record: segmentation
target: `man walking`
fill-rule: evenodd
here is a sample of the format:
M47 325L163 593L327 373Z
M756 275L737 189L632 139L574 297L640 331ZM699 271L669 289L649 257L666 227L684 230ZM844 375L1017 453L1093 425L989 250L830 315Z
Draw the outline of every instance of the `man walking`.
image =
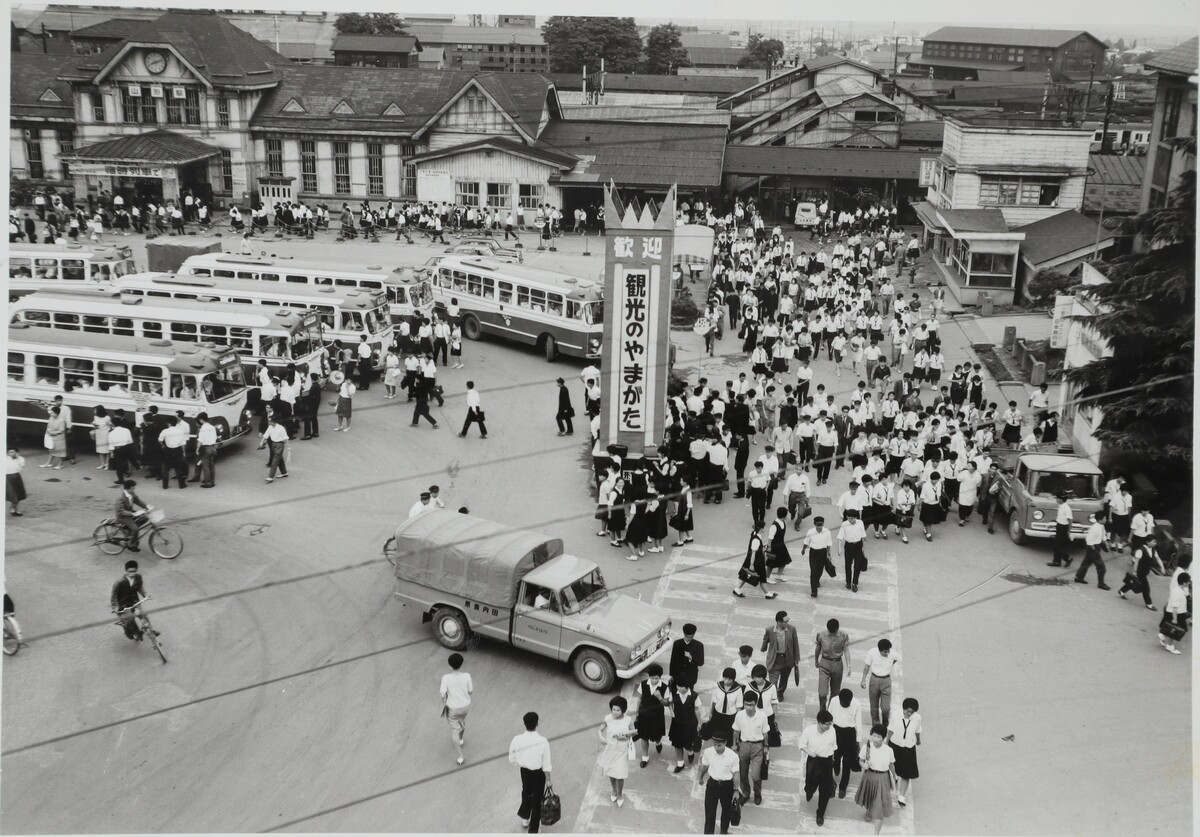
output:
M285 428L272 412L268 419L268 426L263 436L263 440L269 447L270 457L269 470L266 482L270 483L274 481L278 470L281 479L289 476L285 459L286 445L289 437Z
M887 727L890 711L891 676L900 659L891 653L892 643L885 638L878 641L877 648L869 650L865 656L861 688L868 689L872 725L880 723ZM868 675L870 679L868 688Z
M766 666L770 674L771 682L775 685L779 702L783 701L790 673L796 666L799 654L797 633L795 627L790 625L787 611L778 611L775 616L775 624L765 630L761 651L766 652Z
M521 785L521 803L517 813L523 827L527 827L529 833L538 833L540 828L541 810L542 801L546 790L551 787L551 756L548 741L536 731L539 723L538 712L526 712L523 717L525 731L511 739L508 757L509 762L520 767Z
M769 730L769 720L767 714L757 706L757 701L744 702L742 709L735 715L732 726L734 748L738 755L741 800L743 804L750 798L752 789L755 805L762 805L761 786L761 773L763 761L767 759L767 737Z
M810 802L815 791L818 795L818 804L816 814L816 824L821 827L824 823L824 816L834 789L833 762L837 746L837 738L832 726L833 717L829 711L822 709L816 714L817 723L804 728L799 743L799 749L807 755L804 788L806 799Z
M158 436L158 442L162 452L161 476L163 489L169 488L170 473L174 468L179 488L186 488L188 469L184 454L184 449L189 437L188 427L177 416L170 419L170 425L161 431Z
M465 437L469 428L472 423L478 423L482 440L488 438L486 425L484 420L485 415L481 408L481 403L479 394L475 389L474 381L467 381L467 414L462 429L458 436Z
M432 417L429 410L430 385L427 380L419 379L414 386L416 401L410 427L418 427L419 419L423 417L430 423L433 429L438 429L439 425Z
M734 774L740 771L740 759L734 752L726 748L726 742L724 734L715 734L712 739L713 746L705 749L702 754L698 771L697 783L705 785L704 807L705 817L704 834L715 834L717 804L721 807L720 834L725 835L729 834L729 823L733 805L734 783Z
M998 465L994 462L989 464L987 471L982 476L978 491L980 506L981 523L987 526L988 534L995 534L995 519L1000 485Z
M833 618L827 621L826 630L818 633L815 639L814 663L819 673L819 684L818 689L820 709L827 709L830 696L839 694L844 673L850 670L849 643L848 635L840 630L839 619Z
M829 704L837 745L834 764L834 772L838 779L838 799L845 797L853 765L858 762L858 749L859 731L861 727L861 705L850 689L842 689Z
M829 554L832 547L832 535L824 526L824 517L814 517L813 522L814 526L806 532L802 550L802 555L807 551L810 565L810 596L816 599L821 577L828 566L832 566L829 560Z
M688 623L683 626L683 637L674 641L672 649L668 672L674 686L685 685L694 690L698 677L698 669L705 664L703 644L694 638L697 631L695 624Z
M864 547L866 530L862 522L859 518L860 511L848 507L845 511L845 518L839 529L837 541L841 543L846 575L845 586L854 592L858 592L858 578L863 566L866 562Z
M1089 529L1085 536L1085 556L1074 578L1076 583L1087 584L1086 578L1088 569L1092 565L1096 566L1097 586L1102 590L1110 590L1110 586L1104 583L1106 568L1101 552L1109 550L1107 533L1103 523L1097 519L1096 514L1090 514L1089 519Z
M568 389L563 378L559 377L556 381L558 388L558 409L555 417L558 428L557 436L572 435L574 431L572 422L575 412L572 406Z
M367 342L368 338L365 334L360 336L360 343L357 348L358 364L358 388L364 391L368 390L372 373L372 350L371 345Z
M460 653L452 653L448 660L452 672L443 675L440 686L440 693L443 704L443 715L447 720L456 754L456 763L461 766L464 762L463 747L465 740L465 722L470 707L473 690L473 683L469 673L461 671L464 659Z
M133 452L133 438L130 430L125 423L125 413L123 409L116 409L113 414L113 426L109 433L110 461L110 467L116 472L117 478L113 484L120 485L126 480L131 467L130 463Z

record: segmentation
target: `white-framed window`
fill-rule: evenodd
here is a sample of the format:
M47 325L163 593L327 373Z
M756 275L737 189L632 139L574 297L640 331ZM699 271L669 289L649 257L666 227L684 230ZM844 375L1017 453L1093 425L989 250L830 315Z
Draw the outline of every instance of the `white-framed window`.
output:
M382 143L366 143L367 159L368 191L369 196L381 196L385 195L384 182L383 147Z
M333 142L334 179L335 195L351 195L349 143L342 141Z
M489 182L487 185L487 206L490 208L505 208L509 205L511 186L509 183L495 183Z
M217 97L216 104L217 121L218 127L226 128L230 127L230 112L229 99L225 97Z
M278 178L283 176L283 151L282 140L277 138L267 138L265 141L266 161L267 175Z
M982 177L980 185L979 202L983 205L1008 206L1056 206L1061 188L1062 179L1014 176Z
M316 155L316 142L312 140L301 140L300 144L302 181L301 188L302 192L314 193L318 191L317 164Z
M526 209L535 209L545 204L544 195L544 186L540 184L519 184L519 207Z
M479 207L480 193L479 183L474 181L456 181L456 199L457 203L464 206L475 207Z

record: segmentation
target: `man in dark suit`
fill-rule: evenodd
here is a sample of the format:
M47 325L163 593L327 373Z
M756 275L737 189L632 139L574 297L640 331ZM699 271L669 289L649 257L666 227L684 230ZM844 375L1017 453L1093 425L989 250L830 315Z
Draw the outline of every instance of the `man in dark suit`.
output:
M702 643L694 639L697 629L694 624L688 623L683 626L683 632L684 636L673 643L669 669L669 675L674 685L686 684L689 688L694 690L698 677L698 668L704 665L704 647Z
M124 576L114 584L111 593L110 604L113 611L125 610L120 617L127 637L138 641L142 640L142 631L135 618L133 610L126 610L135 606L146 597L142 576L137 572L139 566L135 560L126 561Z
M574 435L572 419L575 414L570 398L569 391L563 378L559 377L556 382L558 386L558 393L559 397L556 418L559 436Z
M843 406L839 414L835 415L832 419L837 436L836 461L835 469L843 468L850 442L855 436L853 421L850 416L848 406Z
M798 639L795 627L790 625L787 611L778 611L774 625L766 629L761 649L766 655L766 665L772 681L776 686L779 700L783 701L790 673L797 664L798 654Z

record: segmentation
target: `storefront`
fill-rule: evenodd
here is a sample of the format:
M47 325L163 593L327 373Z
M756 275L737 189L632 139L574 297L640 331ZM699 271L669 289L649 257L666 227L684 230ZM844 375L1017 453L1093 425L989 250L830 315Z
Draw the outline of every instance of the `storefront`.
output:
M61 157L70 165L70 172L76 183L76 194L104 191L122 195L128 201L178 201L186 191L209 201L212 193L210 167L213 160L220 157L220 149L171 131L159 130L139 135L122 137L83 147Z

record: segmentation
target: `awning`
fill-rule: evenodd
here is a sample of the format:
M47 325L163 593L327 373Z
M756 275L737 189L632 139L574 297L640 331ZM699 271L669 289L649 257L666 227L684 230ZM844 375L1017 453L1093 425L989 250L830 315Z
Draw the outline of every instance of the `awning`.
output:
M178 133L166 130L156 130L144 134L120 137L79 148L69 153L62 154L61 158L75 166L82 163L112 163L145 166L176 166L211 158L220 154L220 149Z

